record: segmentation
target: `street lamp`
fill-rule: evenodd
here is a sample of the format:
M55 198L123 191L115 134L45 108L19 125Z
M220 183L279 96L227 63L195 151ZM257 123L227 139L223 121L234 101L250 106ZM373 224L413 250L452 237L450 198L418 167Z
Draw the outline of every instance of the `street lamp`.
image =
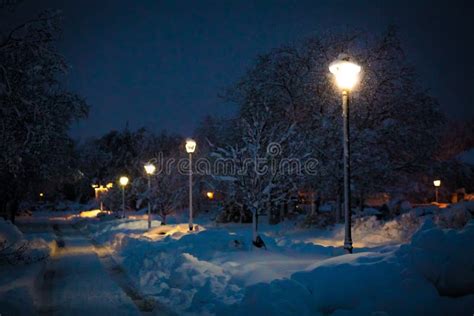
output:
M196 148L196 143L195 141L191 139L187 139L185 147L187 152L189 155L189 230L192 231L193 229L193 224L192 195L192 152L193 154Z
M129 182L129 178L125 176L121 176L123 177L120 177L119 182L122 187L122 218L125 218L125 187L128 183Z
M351 203L350 180L350 148L349 125L349 93L358 81L361 68L360 66L352 62L348 56L344 54L340 54L337 60L331 63L329 67L330 72L334 75L338 86L342 91L343 129L343 146L344 182L344 198L345 228L344 248L348 253L352 253L351 220Z
M145 165L144 168L147 174L148 180L148 224L148 229L152 228L151 227L151 204L150 200L151 190L151 175L153 175L156 169L156 168L153 164L149 163Z
M441 180L434 180L433 183L435 187L435 195L436 203L438 203L439 197L438 199L439 195L439 188L441 185Z

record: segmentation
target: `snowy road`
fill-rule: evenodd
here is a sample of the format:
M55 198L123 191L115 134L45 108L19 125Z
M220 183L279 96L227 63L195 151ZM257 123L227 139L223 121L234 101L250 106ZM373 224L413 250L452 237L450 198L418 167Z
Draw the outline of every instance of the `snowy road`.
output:
M37 284L38 294L37 304L40 315L138 315L142 314L133 299L111 275L110 271L102 264L95 248L85 236L68 224L56 224L54 228L58 247L47 265L43 276Z

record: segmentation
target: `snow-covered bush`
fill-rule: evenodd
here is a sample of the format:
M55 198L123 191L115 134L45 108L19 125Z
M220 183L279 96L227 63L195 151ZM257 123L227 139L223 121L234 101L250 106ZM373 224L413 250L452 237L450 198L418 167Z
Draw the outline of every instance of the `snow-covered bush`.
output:
M434 215L434 219L435 223L441 227L446 228L463 228L473 217L469 211L467 206L463 203L455 204L448 208L442 209Z
M221 223L227 223L231 222L250 223L252 220L252 213L248 210L237 204L233 202L229 202L224 205L222 209L219 213L216 218L216 222Z
M336 217L334 213L330 212L324 212L320 213L308 214L304 219L301 225L302 227L311 228L309 227L322 228L326 228L336 223Z
M41 239L35 239L31 241L26 240L23 235L18 229L18 228L9 221L6 221L0 217L0 264L5 263L14 264L34 262L46 258L49 254L49 248L46 242Z

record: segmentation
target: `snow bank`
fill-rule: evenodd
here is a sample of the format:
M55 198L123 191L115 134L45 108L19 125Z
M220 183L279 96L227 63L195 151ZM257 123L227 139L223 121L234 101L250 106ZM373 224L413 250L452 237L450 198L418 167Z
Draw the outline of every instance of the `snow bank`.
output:
M383 253L361 253L341 256L325 260L316 264L306 271L294 273L289 279L274 281L268 284L258 284L247 288L242 301L229 307L223 307L219 312L234 315L246 314L313 315L323 314L342 315L370 315L374 313L380 313L384 315L404 315L427 314L431 315L460 314L471 315L474 304L474 245L474 224L472 220L462 231L437 229L429 221L415 234L411 243L401 246L399 250Z
M0 264L10 263L12 264L33 262L39 260L48 256L50 251L48 244L42 238L36 238L32 240L26 240L20 230L14 225L10 221L6 221L2 218L0 218Z
M122 264L134 280L136 280L144 294L151 296L163 304L179 313L187 311L194 311L198 313L204 313L214 310L218 304L231 304L237 302L241 297L241 289L231 279L231 274L222 267L206 260L213 257L216 252L241 251L237 243L225 231L202 231L198 233L185 235L178 239L170 235L166 236L160 242L153 242L146 238L137 238L133 236L117 235L116 240L113 245L122 259Z
M474 202L460 202L462 203L453 204L448 208L440 209L433 218L436 224L444 228L461 228L465 226L473 217L474 211Z
M33 304L34 300L34 281L41 269L43 262L37 262L49 255L50 251L48 245L43 239L30 236L31 240L27 240L19 229L10 222L0 218L0 313L7 315L34 315L36 312Z
M354 243L354 247L359 248L364 248L398 244L408 242L412 236L420 227L424 219L417 216L416 212L410 212L401 215L392 220L386 221L377 220L376 216L372 216L362 217L354 219L352 227L352 236ZM296 238L307 243L312 243L318 245L339 247L343 246L345 230L343 224L338 224L329 230L317 230L308 234Z
M123 267L145 295L180 314L192 313L199 314L213 314L222 307L239 302L242 298L246 286L260 282L267 282L277 279L287 277L296 271L302 270L316 261L333 255L336 248L302 243L291 243L289 239L283 242L268 236L264 237L268 250L250 249L251 231L245 227L241 227L235 231L230 231L226 228L204 228L198 225L196 230L190 233L186 224L156 226L147 232L145 221L115 220L106 222L88 224L87 228L93 232L93 236L109 244Z

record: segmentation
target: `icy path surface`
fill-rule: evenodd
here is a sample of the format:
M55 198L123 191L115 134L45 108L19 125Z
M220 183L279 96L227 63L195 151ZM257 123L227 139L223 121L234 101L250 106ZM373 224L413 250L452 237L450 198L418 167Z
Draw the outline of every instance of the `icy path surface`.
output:
M49 315L53 314L62 315L140 315L139 311L133 302L119 286L110 277L102 265L92 245L87 238L68 225L58 225L56 230L59 246L47 267L44 276L44 281L40 288L41 302L40 314Z

